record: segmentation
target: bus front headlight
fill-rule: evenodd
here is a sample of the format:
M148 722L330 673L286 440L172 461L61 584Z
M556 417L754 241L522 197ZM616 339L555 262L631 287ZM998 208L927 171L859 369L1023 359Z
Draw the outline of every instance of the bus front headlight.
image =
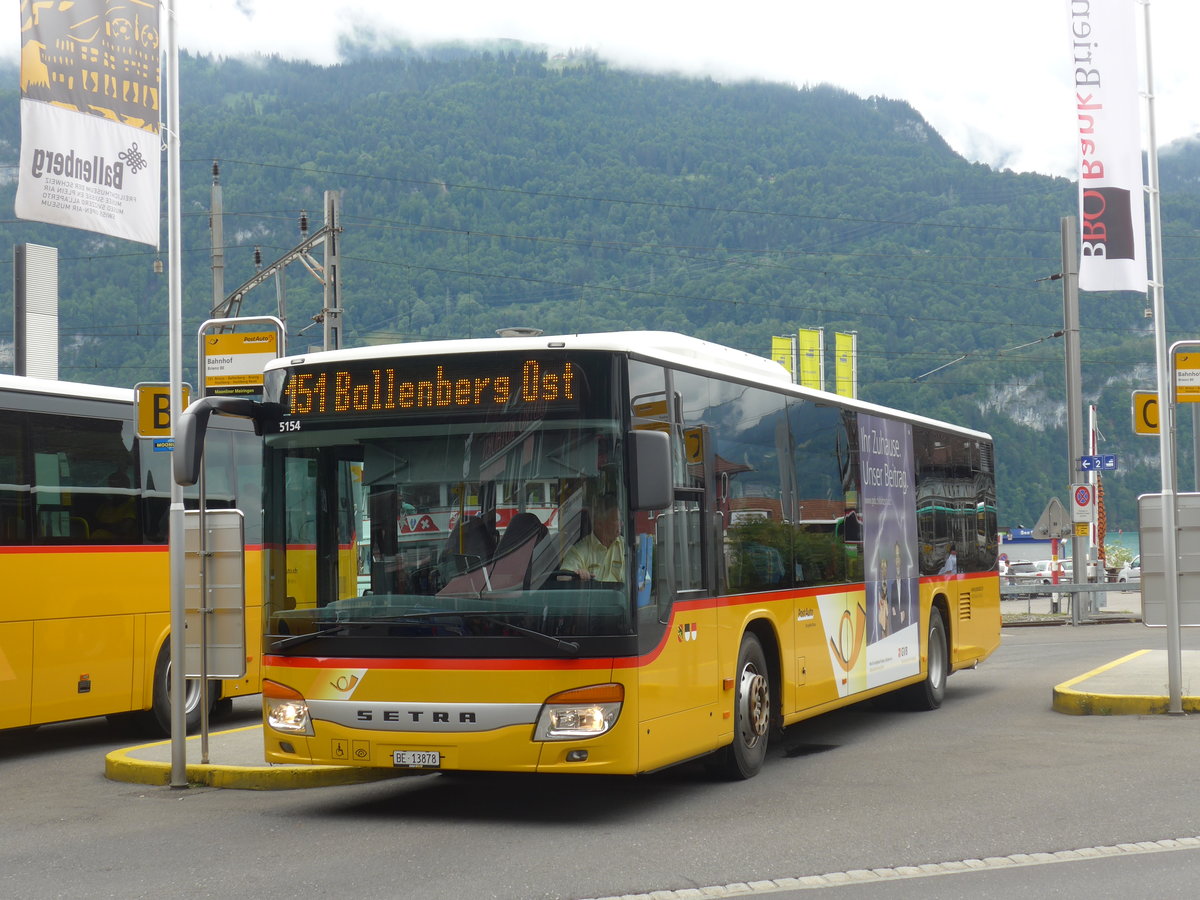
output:
M540 712L535 729L534 741L568 740L596 737L610 731L619 717L624 697L623 685L612 683L574 689L558 693L546 699Z
M274 730L290 734L314 735L307 703L302 695L293 689L269 680L263 680L262 693L266 722Z

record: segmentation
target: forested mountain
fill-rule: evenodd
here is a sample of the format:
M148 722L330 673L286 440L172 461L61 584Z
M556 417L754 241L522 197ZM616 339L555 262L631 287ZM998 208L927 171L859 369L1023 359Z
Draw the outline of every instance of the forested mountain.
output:
M615 70L585 54L553 58L520 46L367 53L348 48L345 63L331 68L276 59L240 60L185 56L181 59L185 335L192 334L211 306L208 217L212 162L218 159L225 200L226 288L231 289L254 274L253 247L269 263L297 244L300 210L319 227L324 190L342 192L342 268L347 344L490 335L502 325L534 325L550 332L650 328L675 330L768 355L771 336L806 327L858 332L862 397L990 431L996 436L1001 523L1032 525L1051 494L1065 499L1069 473L1064 418L1061 282L1046 280L1061 269L1059 219L1075 213L1075 188L1069 180L1001 171L964 161L905 102L877 97L863 99L834 88L720 82ZM125 385L166 376L166 278L153 272L153 248L9 218L0 223L6 243L33 242L60 247L64 378ZM1081 305L1085 392L1098 408L1102 452L1119 454L1120 470L1104 479L1111 527L1136 528L1135 496L1158 488L1157 441L1130 434L1129 390L1154 387L1152 331L1141 295L1085 294ZM1200 308L1190 296L1200 224L1200 168L1187 148L1162 157L1169 321L1172 339L1196 336ZM286 276L286 310L293 348L319 341L320 328L297 334L321 305L319 283L295 264ZM0 190L11 211L19 128L16 75L0 95ZM252 292L242 313L276 313L271 282Z

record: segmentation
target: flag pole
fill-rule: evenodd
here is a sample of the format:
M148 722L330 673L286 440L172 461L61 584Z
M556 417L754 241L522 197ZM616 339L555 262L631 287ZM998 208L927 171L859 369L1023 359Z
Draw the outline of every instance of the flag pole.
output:
M1152 271L1150 287L1152 297L1160 420L1159 441L1161 465L1162 521L1168 672L1168 714L1183 714L1182 699L1181 633L1175 528L1177 519L1176 468L1174 453L1176 403L1172 392L1171 361L1168 350L1166 330L1159 179L1156 136L1149 0L1140 0L1143 4L1148 136L1147 161L1147 184Z

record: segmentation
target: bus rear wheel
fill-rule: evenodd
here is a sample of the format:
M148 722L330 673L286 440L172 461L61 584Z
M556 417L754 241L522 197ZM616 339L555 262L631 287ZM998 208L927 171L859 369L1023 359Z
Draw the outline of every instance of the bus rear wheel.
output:
M743 637L738 656L734 713L734 734L732 743L715 754L712 760L712 767L716 773L731 780L745 780L757 774L765 761L771 722L771 693L770 674L762 646L756 635L748 632Z
M149 726L169 736L171 732L171 708L170 685L172 666L169 639L162 644L156 663L153 684L152 707L145 716ZM185 679L185 708L186 728L189 733L199 729L201 722L201 687L199 679ZM217 685L213 683L210 687L210 711L214 704Z
M923 681L900 690L899 697L906 707L916 710L934 710L941 706L945 695L947 678L949 673L949 655L946 629L940 608L933 606L930 611L930 615L927 638L927 668L926 677Z

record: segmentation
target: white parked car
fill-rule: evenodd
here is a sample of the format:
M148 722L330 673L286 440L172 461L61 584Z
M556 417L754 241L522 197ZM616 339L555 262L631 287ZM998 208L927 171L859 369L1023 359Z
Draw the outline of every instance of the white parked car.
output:
M1034 563L1022 560L1009 561L1004 577L1008 585L1027 584L1032 583L1036 580L1034 577L1038 570Z
M1140 563L1140 555L1123 566L1119 571L1117 575L1117 583L1140 583L1141 568Z
M1053 567L1057 565L1058 577L1057 581L1061 583L1069 583L1072 579L1072 564L1070 560L1060 559L1056 561L1044 560L1036 562L1037 569L1035 579L1044 584L1050 584L1055 583L1053 576Z

